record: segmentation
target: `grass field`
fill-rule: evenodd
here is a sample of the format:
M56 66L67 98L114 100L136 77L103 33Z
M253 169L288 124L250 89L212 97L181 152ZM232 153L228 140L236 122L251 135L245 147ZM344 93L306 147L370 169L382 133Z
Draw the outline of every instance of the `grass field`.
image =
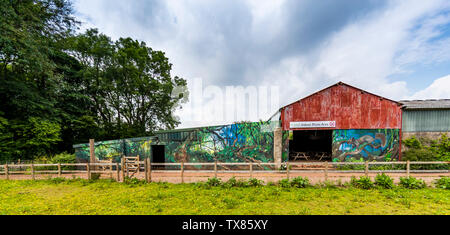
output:
M411 190L397 187L393 189L375 189L367 190L348 187L338 187L282 188L277 186L241 187L207 187L203 184L170 184L166 183L134 184L127 184L114 182L107 180L90 181L84 180L56 180L51 180L29 181L31 180L15 181L0 180L0 214L120 214L175 214L180 215L203 214L298 214L302 215L317 214L438 214L450 215L450 190L431 188Z

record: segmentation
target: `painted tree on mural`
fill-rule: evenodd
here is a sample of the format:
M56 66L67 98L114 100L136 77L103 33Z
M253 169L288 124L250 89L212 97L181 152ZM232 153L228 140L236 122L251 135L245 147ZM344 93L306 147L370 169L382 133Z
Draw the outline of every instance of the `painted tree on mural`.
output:
M391 161L398 160L399 152L399 129L380 129L378 130L335 130L333 133L333 161L350 161L355 160L384 161Z
M270 123L262 122L247 123L243 122L225 126L207 127L203 128L197 132L195 141L191 138L178 145L169 143L168 148L169 150L173 149L173 154L169 154L169 161L178 162L178 161L199 162L212 162L216 160L220 162L267 162L273 160L273 132L270 128L263 130L265 126L270 125Z

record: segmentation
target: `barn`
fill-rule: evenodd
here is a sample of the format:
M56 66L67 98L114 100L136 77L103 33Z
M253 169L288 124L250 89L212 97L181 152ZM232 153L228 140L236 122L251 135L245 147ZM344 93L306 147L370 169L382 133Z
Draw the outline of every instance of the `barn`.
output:
M152 162L162 163L181 162L211 162L215 161L224 162L274 162L278 164L282 162L302 160L313 161L350 161L357 160L394 161L400 159L401 151L402 119L402 104L340 82L283 107L279 111L279 120L234 123L229 125L198 127L194 128L157 131L153 136L127 139L95 142L95 155L99 160L108 159L118 163L123 155L138 155L142 158L150 158ZM89 144L74 145L76 155L80 162L89 161Z
M340 82L285 106L280 109L280 115L282 131L289 133L288 141L283 145L288 145L287 150L290 161L299 159L329 161L358 161L362 160L375 161L392 161L400 159L401 151L402 117L402 104L398 102L376 95L344 83Z
M402 103L403 117L403 138L407 139L413 136L431 139L439 139L443 133L450 137L450 99L435 99L433 100L406 100L398 101Z

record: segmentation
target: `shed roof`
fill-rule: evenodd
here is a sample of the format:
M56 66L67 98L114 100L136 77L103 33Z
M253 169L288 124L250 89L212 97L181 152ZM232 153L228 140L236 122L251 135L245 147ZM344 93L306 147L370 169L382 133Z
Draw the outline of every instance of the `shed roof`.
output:
M367 94L369 94L378 97L382 99L388 100L392 102L396 103L399 105L401 105L401 103L397 101L386 98L379 95L374 94L364 90L351 85L345 83L341 81L339 82L334 84L330 86L313 93L301 99L284 106L279 109L281 110L296 103L306 99L318 93L320 93L331 88L335 86L347 86L358 90Z
M450 109L450 99L430 99L426 100L401 100L400 103L402 103L402 108L405 109L415 110L420 109Z

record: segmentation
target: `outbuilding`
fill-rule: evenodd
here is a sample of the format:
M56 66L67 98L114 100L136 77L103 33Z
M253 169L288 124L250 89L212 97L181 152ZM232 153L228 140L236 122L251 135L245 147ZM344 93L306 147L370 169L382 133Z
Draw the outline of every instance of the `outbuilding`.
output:
M331 86L310 95L291 104L285 106L280 109L282 132L289 132L289 140L284 145L288 152L289 160L303 159L337 161L358 161L365 160L374 161L394 161L399 159L401 154L402 112L400 103L368 92L341 82Z
M401 158L402 114L401 103L376 95L344 83L340 82L285 106L280 109L280 120L274 120L255 122L243 122L226 125L159 131L155 132L154 136L138 138L96 142L95 156L101 159L108 159L118 162L123 155L138 155L143 158L150 158L152 162L211 162L215 161L224 162L253 162L257 163L274 162L278 164L282 162L295 160L328 161L359 161L363 160L376 161L395 161ZM81 161L89 161L89 144L84 144L74 145L76 156Z
M420 137L424 137L430 139L436 139L440 138L442 134L450 135L450 99L432 99L428 100L403 100L399 102L402 103L403 115L403 138L407 139L413 136Z

